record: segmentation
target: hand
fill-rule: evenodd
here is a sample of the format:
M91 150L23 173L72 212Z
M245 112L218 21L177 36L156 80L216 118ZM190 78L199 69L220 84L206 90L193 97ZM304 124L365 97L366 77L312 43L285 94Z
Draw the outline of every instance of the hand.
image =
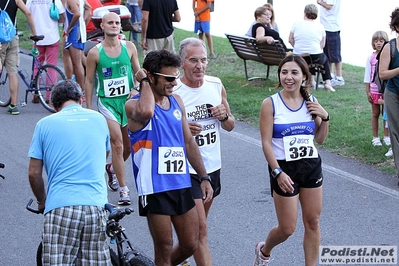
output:
M141 45L144 50L147 50L148 49L146 41L146 39L142 39L141 44Z
M294 191L294 187L292 186L294 183L291 179L286 173L282 172L277 178L277 182L281 190L285 193L293 193Z
M202 197L203 203L206 203L213 199L213 189L210 182L205 180L201 182Z
M367 92L367 96L368 102L372 104L373 102L373 98L371 93L369 92Z
M211 112L212 116L213 117L219 120L221 120L225 118L227 113L227 111L224 105L222 104L212 107L209 108Z
M327 111L317 102L307 101L306 104L309 111L311 115L315 115L321 117L322 119L326 119L328 115Z
M202 125L198 123L194 122L188 122L189 126L192 136L196 136L201 133L202 129Z
M143 78L147 77L147 70L146 70L142 68L140 68L135 74L135 78L139 83Z

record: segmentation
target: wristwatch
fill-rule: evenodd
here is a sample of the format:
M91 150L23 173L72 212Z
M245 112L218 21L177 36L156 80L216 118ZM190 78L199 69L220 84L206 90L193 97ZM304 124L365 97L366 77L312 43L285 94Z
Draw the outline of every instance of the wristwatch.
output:
M271 171L271 175L274 179L276 178L283 172L281 168L276 168Z
M200 180L201 182L206 180L210 182L211 182L211 177L208 175L204 177L200 177Z
M320 119L324 122L326 122L330 120L330 116L328 114L327 118L323 119L323 118Z

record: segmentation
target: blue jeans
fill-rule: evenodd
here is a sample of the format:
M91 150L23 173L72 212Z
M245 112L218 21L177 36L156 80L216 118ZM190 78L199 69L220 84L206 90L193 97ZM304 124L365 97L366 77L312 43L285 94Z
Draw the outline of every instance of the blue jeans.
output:
M137 22L141 22L142 17L142 13L140 7L137 5L131 5L127 3L126 6L131 14L131 22L133 23ZM132 32L133 41L138 42L138 35L136 32Z

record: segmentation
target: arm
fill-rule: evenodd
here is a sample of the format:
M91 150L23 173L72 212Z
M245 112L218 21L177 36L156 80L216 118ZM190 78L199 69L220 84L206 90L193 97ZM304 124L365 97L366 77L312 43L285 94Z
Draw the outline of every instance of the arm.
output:
M131 65L134 74L137 74L140 69L139 61L138 59L138 55L136 47L132 42L128 41L125 43L127 44L127 48L129 52ZM136 76L134 80L134 86L140 85L138 81L142 79L144 76L140 77L139 76L139 80L136 79Z
M370 92L370 84L372 81L373 77L371 77L371 63L370 61L371 55L369 55L367 60L366 62L364 78L364 82L366 86L366 95L369 102L372 103L372 96Z
M98 63L99 57L99 55L97 47L93 47L89 52L87 57L86 70L85 88L86 106L88 109L92 109L92 97L94 86L94 80L96 69Z
M38 207L39 210L43 210L45 208L45 204L46 194L44 182L42 175L43 163L43 161L34 158L30 158L29 166L28 171L29 180L32 191L36 198L39 203L40 203Z
M228 101L227 100L227 94L225 89L223 85L222 86L222 101L220 105L213 107L210 108L211 112L212 112L212 116L221 121L225 119L227 114L229 118L225 121L221 122L221 126L224 130L229 131L233 130L235 125L235 119L231 112Z
M289 42L292 46L293 48L295 44L294 33L293 32L290 32L289 37Z
M263 102L261 106L260 115L260 124L259 122L260 129L262 146L263 152L268 163L272 170L280 167L276 158L274 152L272 145L272 139L274 122L272 102L270 98L266 98ZM292 193L294 190L293 185L292 187L293 182L289 176L283 172L277 177L277 181L279 186L283 192L288 192Z
M142 14L142 19L141 23L142 31L141 37L142 35L142 40L141 44L144 50L147 50L148 48L146 42L146 34L148 27L148 23L149 11L144 11L143 9Z
M266 31L264 27L260 26L256 28L256 39L257 43L266 43L270 44L273 43L275 39L273 37L269 36L264 36L266 35Z
M328 10L329 10L334 6L330 4L328 4L324 1L322 0L317 0L317 3Z
M146 81L142 81L140 85L140 97L137 99L131 99L126 102L125 106L126 114L128 118L128 126L131 132L135 132L140 129L143 128L146 123L153 117L155 109L155 100L150 84ZM153 82L151 74L148 77L152 83Z
M381 79L386 80L387 80L399 75L399 68L389 69L390 61L391 61L390 54L390 45L388 42L384 47L380 55L379 64L379 74Z
M74 25L78 22L81 15L80 13L79 6L79 1L77 0L67 0L70 11L73 13L73 16L71 20L68 24L68 27L66 31L66 35L70 35L69 34Z
M175 22L180 22L181 20L181 18L179 10L176 10L173 14L172 21Z
M320 42L320 48L323 50L325 46L326 40L326 36L323 36L321 41Z
M36 29L35 26L34 19L30 11L26 6L24 2L21 0L15 0L17 6L23 13L26 16L27 20L28 23L31 29L32 33L33 36L37 35Z
M194 15L197 16L202 13L211 8L211 6L212 2L208 0L207 3L207 5L201 9L199 10L195 10L194 8Z
M309 111L311 115L315 115L317 116L314 121L315 121L316 126L314 134L314 138L317 143L321 145L322 144L323 144L327 136L329 129L329 121L322 121L322 119L326 119L330 116L329 115L325 109L316 101L315 102L311 101L307 101L306 104Z
M141 10L143 5L144 0L138 0L138 4L140 8Z
M92 16L92 8L90 4L85 0L84 3L84 13L83 15L86 26L90 21Z

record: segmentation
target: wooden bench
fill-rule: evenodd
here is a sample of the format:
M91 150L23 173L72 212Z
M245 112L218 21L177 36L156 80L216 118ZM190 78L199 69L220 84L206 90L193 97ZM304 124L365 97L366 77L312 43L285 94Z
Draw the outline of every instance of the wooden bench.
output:
M239 58L243 59L244 63L245 75L248 81L256 79L269 79L270 66L277 66L286 55L286 52L283 46L279 41L275 41L275 43L271 44L264 43L260 44L256 44L256 39L251 37L235 35L226 33L225 34L233 48L235 52ZM247 67L246 60L251 60L259 62L267 66L266 78L258 77L254 77L248 78Z

